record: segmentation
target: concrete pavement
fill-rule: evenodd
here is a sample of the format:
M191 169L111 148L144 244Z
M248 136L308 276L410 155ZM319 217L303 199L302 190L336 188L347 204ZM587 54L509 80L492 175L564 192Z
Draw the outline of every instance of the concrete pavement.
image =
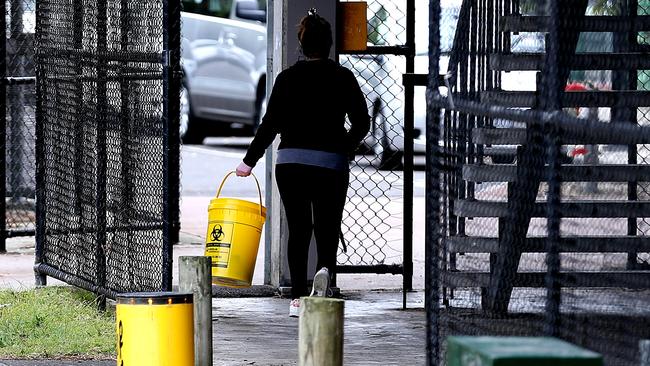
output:
M367 292L343 292L345 301L344 358L344 365L420 365L425 363L425 317L422 293L410 294L409 310L401 310L402 293L396 292ZM267 366L288 365L297 365L298 329L298 319L288 317L288 300L275 297L265 298L243 298L213 299L213 329L214 365L225 366L246 365ZM99 366L114 365L116 361L110 360L0 360L0 366Z

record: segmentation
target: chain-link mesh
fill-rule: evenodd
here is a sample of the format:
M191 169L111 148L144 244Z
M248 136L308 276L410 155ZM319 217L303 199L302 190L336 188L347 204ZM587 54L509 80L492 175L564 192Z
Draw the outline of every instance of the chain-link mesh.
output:
M348 201L345 208L342 230L347 251L339 253L338 261L340 265L369 266L398 265L402 263L403 228L403 175L401 170L404 151L404 90L401 79L405 71L405 56L390 54L348 54L339 56L339 62L354 72L366 98L372 120L371 131L361 145L360 154L352 164ZM368 46L387 47L402 45L406 43L405 1L377 0L368 3Z
M402 125L403 115L403 90L399 78L403 72L395 63L401 56L373 55L341 55L340 63L354 72L365 95L373 118L373 127L363 143L364 155L360 155L351 165L351 176L348 197L343 220L343 231L347 246L347 253L339 253L339 263L343 265L371 265L400 263L401 257L403 206L403 173L397 169L402 165L403 145L403 129Z
M4 148L5 196L5 225L6 233L2 233L2 237L8 237L34 234L35 216L35 158L34 154L35 134L35 75L33 59L34 50L35 2L28 0L4 0L3 34L2 38L5 64L2 76L4 103L4 119L5 133L3 137ZM0 244L0 249L5 245Z
M428 181L429 227L427 246L432 257L428 258L428 304L430 365L445 364L448 335L554 336L602 354L606 365L639 365L639 340L650 338L648 324L650 293L650 272L646 266L650 244L647 235L650 210L649 189L650 173L648 114L650 95L644 86L650 64L644 38L650 27L646 2L582 0L514 1L465 1L460 4L458 24L448 64L436 41L430 45L441 69L428 79L440 89L430 89L429 101L430 111L427 137L429 142L428 169L436 176ZM434 20L430 36L439 39L450 2L435 1L442 9L442 20ZM449 74L449 89L437 74ZM437 148L430 146L438 138Z
M368 41L371 45L378 46L389 46L402 45L406 44L406 11L405 0L372 0L367 2L368 6Z
M165 71L167 66L177 69L178 46L166 54L165 38L179 42L180 2L153 0L142 1L106 0L96 2L48 0L39 0L37 44L39 107L39 177L39 226L37 256L42 273L65 279L111 296L116 292L158 290L170 287L169 226L174 219L167 212L177 201L177 179L168 179L174 172L173 165L178 163L178 143L177 137L178 119L172 111L178 112L178 103L172 96L178 94L178 74ZM178 14L176 21L169 23L168 14Z

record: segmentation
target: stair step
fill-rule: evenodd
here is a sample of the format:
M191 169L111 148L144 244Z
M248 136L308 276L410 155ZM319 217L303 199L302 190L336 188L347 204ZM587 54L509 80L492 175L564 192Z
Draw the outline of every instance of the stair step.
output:
M578 91L563 93L562 103L563 107L635 107L650 106L650 91ZM481 94L481 102L489 104L495 104L507 107L520 108L531 108L535 106L536 102L536 92L532 91L483 91Z
M606 272L561 272L558 277L562 287L582 288L605 287L627 288L634 289L643 289L650 288L650 271L608 271ZM443 286L452 288L463 287L488 287L490 280L490 273L484 272L454 272L446 271L441 273ZM546 287L545 280L546 272L518 272L514 279L514 287Z
M494 156L513 157L517 155L517 146L496 146L484 147L483 155L488 156Z
M568 218L617 218L640 217L650 217L650 201L585 201L568 201L562 202L559 210L561 217ZM460 217L507 217L509 211L507 202L484 201L478 200L455 200L454 214ZM533 217L546 217L547 213L547 209L546 202L541 202L537 201L534 205L531 215Z
M566 59L560 56L560 62L566 62L570 66L572 70L627 70L650 69L650 56L646 53L578 53L580 54L571 55ZM543 70L545 61L545 53L509 53L507 54L491 54L489 64L491 69L497 71L526 71Z
M592 165L588 164L580 165L571 164L569 165L562 165L560 172L561 181L566 182L646 182L650 181L650 165L644 164L608 164ZM514 182L516 178L517 166L513 164L473 165L464 165L462 169L463 179L472 182Z
M560 24L564 28L574 27L584 32L638 32L650 30L650 16L644 16L627 17L623 16L587 16L577 19L569 19L567 24ZM508 15L501 18L499 26L501 31L508 32L548 32L548 16L530 16Z
M564 237L560 239L559 248L559 252L572 253L627 253L650 252L650 237L636 236L597 236L593 237ZM461 236L445 238L447 245L447 251L451 253L497 253L499 246L499 238ZM543 237L526 238L523 252L530 253L545 253L547 250L547 238Z
M526 143L526 128L474 128L472 131L472 141L474 144L491 145L521 145ZM560 138L561 143L566 144L596 144L619 145L627 145L629 142L629 137L618 134L611 134L597 138L590 137L586 138L567 134L563 134Z
M474 128L471 133L472 137L472 141L474 144L497 145L520 145L526 142L526 128Z

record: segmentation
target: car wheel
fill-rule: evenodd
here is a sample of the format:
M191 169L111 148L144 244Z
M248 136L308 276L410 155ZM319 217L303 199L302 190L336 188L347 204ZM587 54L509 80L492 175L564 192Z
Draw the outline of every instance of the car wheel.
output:
M179 134L184 144L202 144L203 140L205 137L205 131L199 126L197 118L193 117L192 114L191 105L188 90L186 86L182 84L180 95L181 95L180 106L180 129Z
M387 133L387 129L385 119L381 113L377 117L377 125L374 132L375 136L375 143L373 146L373 150L378 170L399 170L403 169L403 165L402 161L403 157L403 152L395 150L392 145Z

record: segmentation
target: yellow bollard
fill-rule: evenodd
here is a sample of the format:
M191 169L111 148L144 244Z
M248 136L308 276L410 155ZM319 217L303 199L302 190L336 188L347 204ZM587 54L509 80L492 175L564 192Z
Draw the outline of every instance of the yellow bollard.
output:
M206 245L205 256L211 257L213 283L223 286L234 287L247 287L251 285L262 229L266 215L266 208L262 206L261 190L257 178L253 175L257 184L260 204L244 200L220 197L221 191L227 179L234 172L230 172L222 182L215 198L211 200L208 211L209 220L206 237Z
M193 295L189 293L161 292L155 293L127 293L118 295L116 310L117 362L117 366L194 366L193 305Z

